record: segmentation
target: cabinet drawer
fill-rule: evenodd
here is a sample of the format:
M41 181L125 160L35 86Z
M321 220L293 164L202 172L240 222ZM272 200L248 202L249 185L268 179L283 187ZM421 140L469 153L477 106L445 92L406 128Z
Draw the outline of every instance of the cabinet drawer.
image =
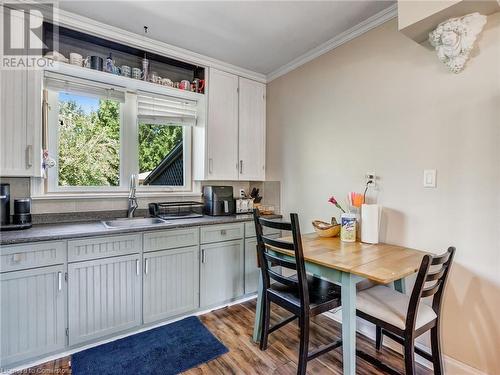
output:
M245 225L245 237L248 238L255 237L256 235L255 228L255 224L252 220L252 222L246 222ZM263 234L266 235L271 235L280 234L280 231L276 229L267 227L263 227Z
M0 272L5 272L40 267L61 264L65 262L66 255L65 253L66 245L64 241L59 241L55 242L47 242L31 243L19 245L6 246L1 248L0 255Z
M214 225L203 227L201 229L201 244L210 243L231 240L242 239L243 237L244 226L243 223L237 223L235 224Z
M144 252L169 249L199 245L199 228L188 228L186 229L179 229L160 231L145 233L144 236Z
M141 248L141 234L135 235L109 236L103 237L89 238L80 240L68 241L68 262L74 262L123 255L131 254L140 252Z

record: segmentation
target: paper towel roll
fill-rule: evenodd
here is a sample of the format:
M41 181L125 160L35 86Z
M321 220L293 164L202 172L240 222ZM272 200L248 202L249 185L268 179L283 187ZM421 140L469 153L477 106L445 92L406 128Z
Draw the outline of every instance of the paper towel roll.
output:
M361 210L361 242L375 244L379 242L379 230L380 222L381 206L377 204L363 204Z

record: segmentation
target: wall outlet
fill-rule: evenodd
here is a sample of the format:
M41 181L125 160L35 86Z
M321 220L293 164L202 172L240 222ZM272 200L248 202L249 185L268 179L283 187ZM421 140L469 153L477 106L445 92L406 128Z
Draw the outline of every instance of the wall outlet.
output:
M377 182L378 176L377 176L373 173L366 173L365 176L365 185L371 188L375 189L377 186Z

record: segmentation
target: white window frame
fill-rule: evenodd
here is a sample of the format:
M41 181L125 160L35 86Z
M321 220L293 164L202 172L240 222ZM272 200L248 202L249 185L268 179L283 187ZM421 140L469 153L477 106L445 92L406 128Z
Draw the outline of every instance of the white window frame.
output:
M137 95L128 91L125 96L125 102L121 103L120 114L120 185L115 187L109 186L58 186L58 123L59 109L58 98L59 92L48 90L48 102L49 106L48 121L48 143L49 155L56 160L56 166L47 171L48 178L45 194L67 194L73 196L78 193L86 194L91 193L96 193L104 195L121 193L126 194L128 191L130 174L137 174L139 170L138 160L139 146L138 138ZM139 185L137 189L138 194L169 193L179 192L194 193L194 187L192 176L192 130L190 126L184 126L183 136L184 186Z

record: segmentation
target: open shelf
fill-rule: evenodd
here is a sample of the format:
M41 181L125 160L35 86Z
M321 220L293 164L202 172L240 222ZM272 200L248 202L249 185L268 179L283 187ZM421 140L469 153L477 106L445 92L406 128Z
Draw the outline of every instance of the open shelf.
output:
M111 54L116 66L128 65L132 68L142 68L142 59L146 56L150 63L150 72L156 72L161 78L168 78L174 82L179 82L183 80L187 80L191 82L196 78L201 79L205 79L205 68L148 51L129 46L102 38L48 23L44 23L43 27L44 42L47 47L44 54L54 49L69 59L70 53L74 52L80 54L84 58L88 56L100 56L105 63L107 57ZM163 88L176 90L174 92L184 91L155 83L151 83L144 81L144 83ZM54 27L57 27L58 40L52 40ZM117 75L117 77L138 81L130 78L123 77ZM114 75L107 72L99 72L108 75ZM63 66L68 64L60 63L58 65ZM90 70L89 68L80 68L83 69ZM72 66L79 69L79 66Z

